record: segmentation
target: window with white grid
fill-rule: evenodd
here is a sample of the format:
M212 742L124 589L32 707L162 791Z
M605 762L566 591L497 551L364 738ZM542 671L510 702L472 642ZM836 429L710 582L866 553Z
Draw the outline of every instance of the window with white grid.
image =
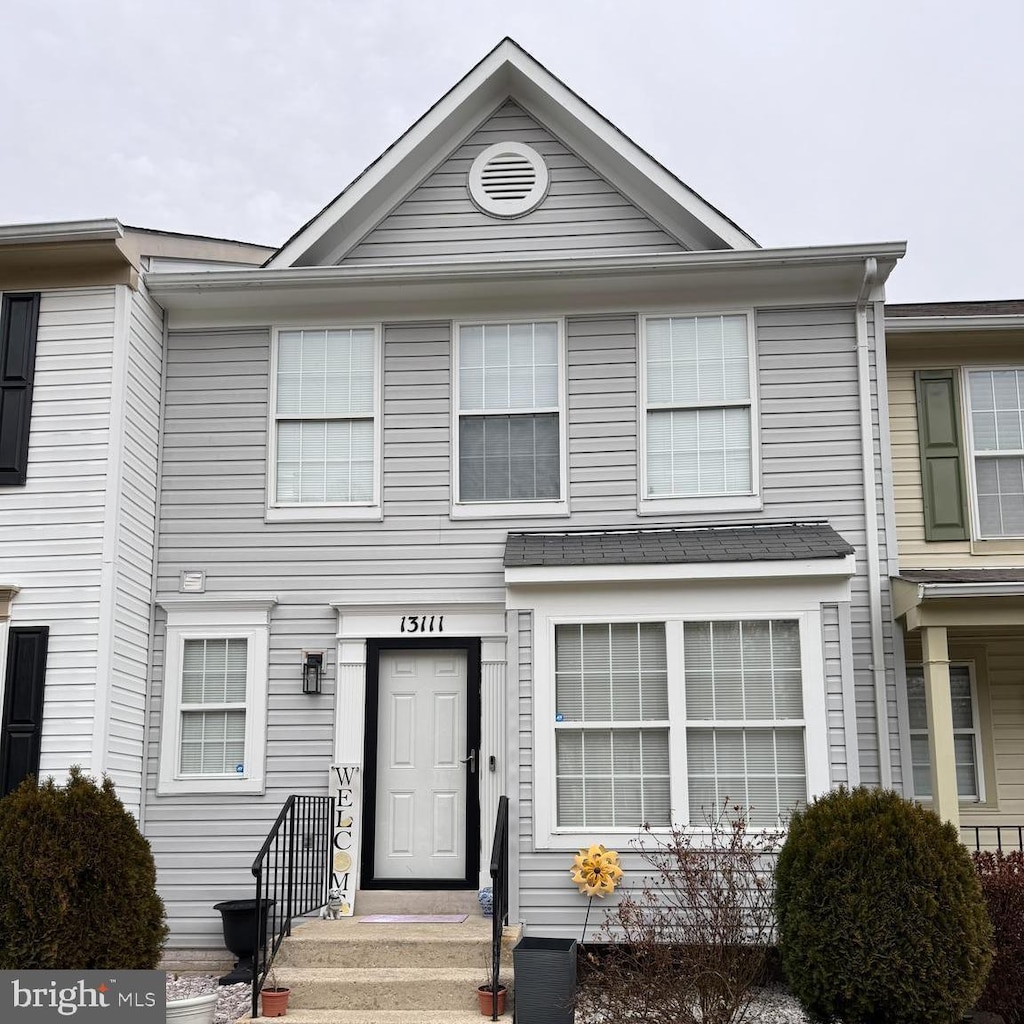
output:
M269 678L269 618L275 600L267 595L252 595L235 599L209 595L166 597L161 603L167 614L165 654L162 683L157 790L158 794L213 793L263 793L265 768L267 697Z
M969 665L952 663L949 667L956 780L959 799L966 802L982 800L980 754L981 744L977 703ZM907 665L907 695L913 788L914 798L927 800L932 798L932 785L926 698L923 665Z
M725 497L754 494L753 403L751 385L751 340L749 320L745 314L730 315L645 317L643 326L645 390L645 499Z
M243 638L187 639L183 641L181 689L180 693L181 721L179 770L182 775L222 775L244 769L247 684L247 641Z
M376 391L377 329L369 327L308 330L280 330L277 335L275 394L275 503L279 506L369 506L376 502Z
M968 396L970 413L978 536L991 538L1024 536L1024 369L1002 369L972 370L968 373Z
M784 822L792 810L808 800L799 622L795 620L761 620L686 622L684 626L684 665L686 704L687 771L690 825L700 826L727 802L749 809L751 824L773 826Z
M560 375L560 323L556 321L458 324L457 445L457 505L481 505L559 501L562 497L562 437Z
M557 827L581 828L670 824L670 789L668 679L664 623L645 622L556 625L555 630L555 714Z

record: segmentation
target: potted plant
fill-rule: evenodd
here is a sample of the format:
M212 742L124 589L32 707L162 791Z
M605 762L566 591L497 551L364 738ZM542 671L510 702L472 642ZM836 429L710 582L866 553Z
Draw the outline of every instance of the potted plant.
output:
M213 980L199 977L183 979L176 975L167 977L166 988L167 993L166 1010L166 1021L170 1024L212 1024L215 1015L218 999L217 991L213 986Z
M279 986L272 963L260 991L261 1003L261 1016L273 1017L286 1015L288 1000L291 990L288 986Z
M485 966L485 980L477 989L480 1012L484 1016L492 1016L494 1009L492 970L489 959L485 956L484 960ZM507 991L507 986L501 983L499 978L497 993L497 1014L502 1014L505 1010Z

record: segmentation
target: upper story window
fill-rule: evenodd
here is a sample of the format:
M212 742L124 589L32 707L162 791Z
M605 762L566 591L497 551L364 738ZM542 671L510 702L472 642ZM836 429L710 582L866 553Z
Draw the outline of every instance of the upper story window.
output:
M456 325L456 399L454 407L456 447L453 516L488 516L544 514L566 514L568 506L565 495L565 443L562 323L556 320L529 322L464 323Z
M694 316L648 316L642 322L643 419L640 512L704 511L758 508L757 412L754 347L751 317L741 314Z
M1024 369L1006 368L967 371L967 385L972 445L972 458L977 533L983 538L1024 537Z
M314 519L379 518L380 506L379 330L375 327L346 327L342 328L279 330L276 335L275 379L273 384L272 467L267 519Z

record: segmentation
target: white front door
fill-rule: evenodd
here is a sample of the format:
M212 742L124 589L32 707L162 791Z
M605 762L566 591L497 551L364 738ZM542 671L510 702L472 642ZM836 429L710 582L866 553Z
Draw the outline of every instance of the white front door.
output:
M379 652L378 687L377 764L374 864L375 881L458 880L466 878L467 774L463 760L467 755L467 654L465 650L405 649Z

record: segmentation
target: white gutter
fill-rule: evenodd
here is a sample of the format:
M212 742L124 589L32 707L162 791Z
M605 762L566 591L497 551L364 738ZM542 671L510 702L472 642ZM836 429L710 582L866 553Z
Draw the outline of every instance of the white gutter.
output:
M1010 329L1024 327L1024 314L991 315L977 315L926 317L885 317L886 333L933 332L950 331Z
M892 775L887 704L887 685L884 656L882 602L879 548L878 523L871 393L867 309L872 290L879 278L877 259L869 255L864 261L864 274L855 309L855 319L865 515L866 568L868 581L871 643L871 666L875 699L880 781L882 788L892 788Z
M1020 596L1024 595L1024 578L1020 581L985 582L969 583L965 582L951 583L917 583L918 602L947 598L974 598Z
M602 257L546 259L515 259L389 264L366 266L296 267L277 269L246 269L189 273L152 273L147 276L147 287L152 295L194 294L293 286L330 288L345 284L385 284L437 279L450 281L545 277L568 275L582 277L612 274L619 276L665 271L729 268L759 268L860 263L865 260L894 262L904 255L906 247L901 241L866 245L798 247L769 250L734 250L657 254L630 254Z
M25 244L48 244L91 241L116 240L124 237L124 228L115 218L96 220L14 225L0 225L0 245Z

